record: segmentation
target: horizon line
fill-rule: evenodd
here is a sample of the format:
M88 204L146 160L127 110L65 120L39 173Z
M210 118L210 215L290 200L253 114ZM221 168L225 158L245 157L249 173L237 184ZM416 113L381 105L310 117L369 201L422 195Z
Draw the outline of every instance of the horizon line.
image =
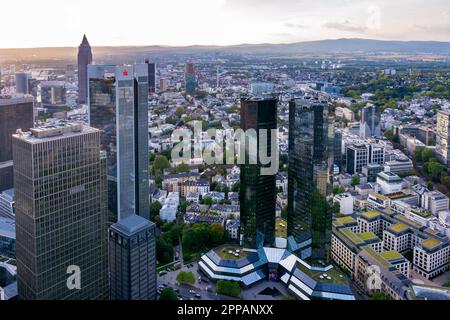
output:
M230 47L249 46L272 45L287 45L305 43L319 42L328 41L351 40L361 40L385 42L400 42L404 43L419 42L450 43L450 38L448 41L436 40L392 40L369 38L349 38L341 37L339 38L329 38L323 39L311 40L288 42L274 42L248 43L241 43L224 45L216 44L200 44L178 45L151 44L137 45L98 45L100 46L91 45L92 48L123 48L127 47L140 48L150 47L171 48L180 48L203 47L214 47L223 48ZM48 46L26 47L0 47L0 50L41 49L76 49L79 45L73 46Z

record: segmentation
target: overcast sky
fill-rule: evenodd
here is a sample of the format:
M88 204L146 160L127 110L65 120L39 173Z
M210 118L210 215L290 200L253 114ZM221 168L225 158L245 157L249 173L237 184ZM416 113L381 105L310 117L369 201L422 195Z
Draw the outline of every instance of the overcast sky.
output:
M0 9L0 19L3 30L0 35L0 47L7 48L16 47L77 46L85 32L92 45L185 45L204 44L224 45L246 43L282 43L313 40L343 38L365 38L393 40L431 40L450 41L450 9L449 0L242 0L1 0Z

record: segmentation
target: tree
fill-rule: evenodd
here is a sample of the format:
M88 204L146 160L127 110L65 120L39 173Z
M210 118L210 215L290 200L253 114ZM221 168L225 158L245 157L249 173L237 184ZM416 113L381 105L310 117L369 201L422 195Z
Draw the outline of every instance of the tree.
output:
M157 155L153 163L153 171L156 172L158 171L161 172L165 169L170 168L170 164L166 156L162 155Z
M239 283L233 281L219 280L217 283L216 289L217 293L233 297L239 297L241 292L241 289Z
M161 292L159 300L178 300L178 297L176 293L173 288L167 287L169 288L166 288Z
M340 194L345 192L345 188L341 186L334 186L333 189L333 195L335 195Z
M162 174L157 174L155 178L155 183L158 188L162 188L162 185L163 179L161 175Z
M176 280L179 284L183 284L194 285L195 283L195 277L192 271L187 272L183 271L180 271L177 276L176 279Z
M184 214L184 212L185 214L188 206L189 206L189 202L185 200L182 200L180 204L180 212Z
M232 187L232 192L239 192L240 190L240 181L236 182Z
M213 203L213 201L211 197L206 197L202 199L201 203L205 205L211 206Z
M389 296L383 293L378 292L374 292L371 297L373 301L374 300L391 300Z
M422 161L422 153L424 148L416 148L414 151L414 157L415 161L421 163Z
M211 243L216 244L218 244L223 240L224 236L224 229L220 223L212 223L209 227L209 235Z
M436 162L428 162L428 170L434 182L439 182L440 180L440 178L444 168L443 165L440 164Z
M159 201L155 201L150 204L150 219L153 220L155 216L159 215L159 213L162 207L161 203Z
M442 184L446 187L449 192L450 190L450 176L446 175L448 176L444 176L442 179Z
M351 185L354 187L360 184L360 179L359 175L354 175L356 176L353 176L351 181Z
M281 218L285 220L287 219L288 213L288 206L286 206L282 209L281 214Z
M176 167L176 172L179 173L186 173L190 171L190 168L188 164L185 164L184 162L182 163Z
M298 300L297 298L292 296L286 295L287 296L283 296L281 299L281 300L286 301L291 301Z
M178 118L182 118L180 117L185 113L185 109L182 107L178 107L175 112L175 114Z
M165 241L162 237L158 237L156 242L157 248L157 259L160 264L167 264L173 261L173 246L169 243Z
M433 158L434 160L434 153L431 149L425 148L422 149L421 157L423 162L425 163L431 161Z

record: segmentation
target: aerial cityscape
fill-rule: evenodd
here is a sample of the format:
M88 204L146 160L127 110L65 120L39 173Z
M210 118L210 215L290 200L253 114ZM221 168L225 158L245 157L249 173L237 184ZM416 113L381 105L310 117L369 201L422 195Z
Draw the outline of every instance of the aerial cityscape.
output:
M55 23L24 32L20 25L0 39L0 300L173 300L186 305L183 314L195 314L186 307L199 301L265 301L269 310L270 302L304 300L450 300L450 13L447 1L398 1L408 7L416 22L390 1L317 1L192 0L191 4L176 0L143 4L142 11L119 22L120 8L105 9L105 18L91 14L102 9L101 2L69 1L57 10L49 0L43 0L33 14L60 13L68 21L55 16ZM0 8L16 11L24 1L6 1ZM142 30L149 9L156 17ZM113 21L118 22L107 33L99 29Z

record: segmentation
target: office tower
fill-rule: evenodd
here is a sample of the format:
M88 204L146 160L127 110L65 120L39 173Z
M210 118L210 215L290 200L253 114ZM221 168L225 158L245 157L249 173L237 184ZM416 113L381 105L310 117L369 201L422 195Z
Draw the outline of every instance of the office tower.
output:
M137 214L145 218L149 218L148 151L148 69L146 64L137 64L133 66L110 66L88 65L88 76L89 90L88 94L89 108L89 122L91 126L101 130L101 148L107 153L108 191L108 205L112 221L117 221L131 214Z
M148 66L148 84L149 94L155 93L156 91L156 64L154 63L150 63L148 59L147 58L145 62Z
M381 136L381 129L380 124L381 112L379 107L375 105L370 104L365 107L361 110L360 129L360 137L364 139L370 137Z
M93 58L92 53L91 47L85 35L84 34L82 42L79 47L78 54L78 102L81 104L85 104L87 101L87 90L88 86L87 79L87 66L92 63Z
M28 94L29 92L29 84L30 74L26 72L19 72L15 74L16 93L21 94Z
M250 86L250 93L254 96L258 96L269 95L273 93L274 89L274 84L272 83L261 82L257 82L255 83L251 83Z
M34 100L30 97L16 98L4 97L0 96L0 192L13 187L13 178L12 135L19 129L26 131L33 126L34 119L33 112Z
M257 157L257 154L250 154L250 143L256 143L253 139L246 138L245 151L245 164L241 165L240 209L241 229L241 243L246 246L255 247L259 247L265 244L270 245L274 245L275 233L276 189L276 175L265 175L261 174L262 165L258 156L257 163L258 164L250 164L249 157ZM267 148L267 154L269 157L278 150L272 150L271 145L271 130L276 130L277 98L272 98L268 99L246 98L241 100L241 129L245 131L253 129L257 132L256 150ZM267 129L267 141L261 141L259 135L261 129Z
M347 147L346 152L346 170L348 174L356 174L362 172L362 168L368 165L369 161L369 149L367 145L363 144L355 144Z
M194 95L197 88L197 81L196 76L195 67L193 63L187 63L186 62L184 71L185 81L185 86L186 94L190 95Z
M49 109L53 111L57 111L62 108L67 106L66 89L65 82L61 81L44 81L39 84L41 101L42 107Z
M13 219L15 218L15 212L14 193L14 189L8 189L1 192L0 193L0 217L3 217Z
M33 128L28 132L13 135L14 180L16 207L16 246L19 297L26 300L95 299L106 299L108 295L106 192L105 162L101 155L100 142L100 132L96 129L75 123L60 121L44 127ZM69 280L70 275L76 276L79 270L80 289L75 289L70 285L77 285L76 278Z
M442 110L438 110L437 114L436 135L436 154L437 158L440 162L448 167L450 164L450 112Z
M329 209L326 197L331 193L332 168L333 158L333 129L328 120L328 105L317 100L303 99L295 99L290 102L289 109L289 157L288 180L288 247L293 251L298 252L302 259L327 260L331 238L332 215Z
M342 165L342 131L338 129L335 129L334 134L334 140L333 138L334 146L334 153L333 151L334 159L334 165L336 165L341 171Z
M385 156L384 147L383 145L374 143L370 143L368 147L368 153L369 151L368 158L368 163L371 164L377 164L381 165L384 164L385 160Z
M137 215L131 215L112 225L109 230L109 255L110 277L110 298L113 300L156 300L156 247L155 224Z

